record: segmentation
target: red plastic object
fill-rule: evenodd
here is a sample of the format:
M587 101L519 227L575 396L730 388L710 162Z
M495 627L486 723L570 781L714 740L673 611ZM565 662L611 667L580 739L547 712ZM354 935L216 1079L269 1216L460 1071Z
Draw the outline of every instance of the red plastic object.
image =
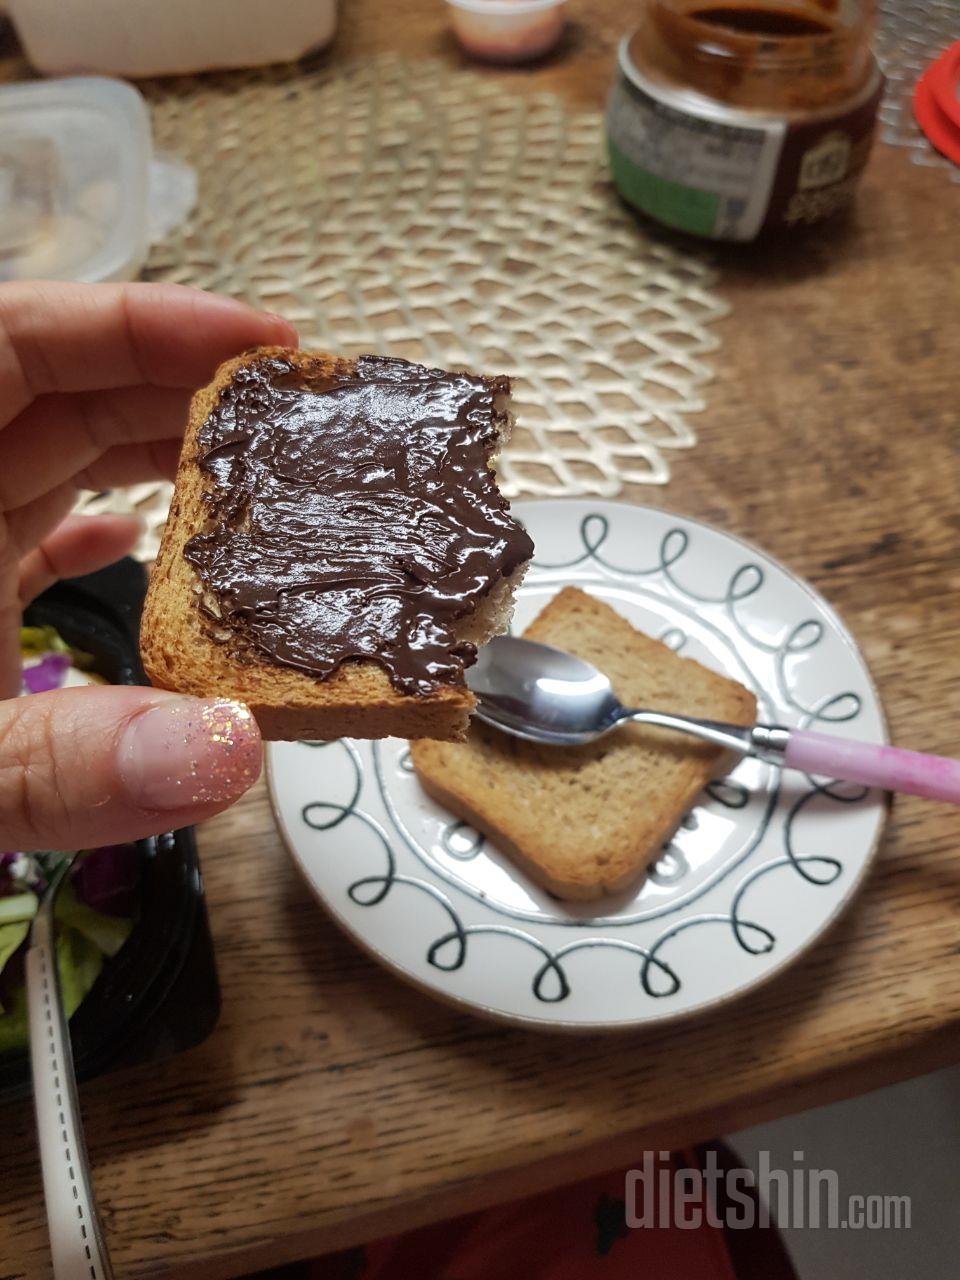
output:
M956 41L927 70L918 82L914 94L914 113L923 131L935 148L954 163L960 166L960 41Z

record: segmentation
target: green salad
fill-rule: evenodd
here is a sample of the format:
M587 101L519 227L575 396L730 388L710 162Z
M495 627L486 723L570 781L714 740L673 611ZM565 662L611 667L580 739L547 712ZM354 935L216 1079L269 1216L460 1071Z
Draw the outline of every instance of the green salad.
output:
M115 955L129 936L136 910L139 862L135 845L118 845L84 851L72 867L69 880L59 891L55 911L57 926L56 950L64 1004L69 1017L92 987L106 959ZM25 1046L28 1038L23 961L30 926L45 887L65 854L52 852L36 854L11 851L0 852L0 1053ZM70 649L52 628L22 628L23 694L38 693L71 685L99 682L88 656Z

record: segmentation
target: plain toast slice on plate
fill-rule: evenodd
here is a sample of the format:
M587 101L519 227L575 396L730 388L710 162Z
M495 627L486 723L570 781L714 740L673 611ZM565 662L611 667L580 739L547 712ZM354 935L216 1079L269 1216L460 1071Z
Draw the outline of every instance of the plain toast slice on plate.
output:
M490 838L535 880L560 898L590 900L627 888L658 855L663 845L716 769L723 752L694 738L630 723L592 744L576 748L543 746L511 738L475 720L463 744L413 742L411 751L418 778L429 795ZM746 688L640 632L603 601L570 586L559 592L524 632L524 636L588 660L609 677L623 705L676 712L746 725L755 722L757 700Z

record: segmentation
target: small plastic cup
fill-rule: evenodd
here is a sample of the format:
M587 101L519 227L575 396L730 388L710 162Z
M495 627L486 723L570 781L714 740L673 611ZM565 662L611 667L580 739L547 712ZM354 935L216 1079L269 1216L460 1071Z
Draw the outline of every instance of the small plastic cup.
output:
M484 61L500 63L519 63L542 56L556 44L564 27L564 0L447 0L454 32L462 48L468 55Z

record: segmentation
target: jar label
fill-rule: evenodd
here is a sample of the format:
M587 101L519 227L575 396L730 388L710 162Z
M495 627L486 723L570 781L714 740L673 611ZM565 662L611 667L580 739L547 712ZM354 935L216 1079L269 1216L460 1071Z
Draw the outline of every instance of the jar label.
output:
M736 125L698 114L664 99L671 95L634 71L630 82L620 76L612 90L606 119L611 168L617 188L634 205L663 224L698 235L729 240L750 240L759 232L767 213L787 126L778 120Z
M883 88L883 81L879 77L867 97L831 120L793 123L788 130L770 200L766 227L793 227L816 223L833 214L849 202L858 179L867 162L872 143L876 114Z
M762 231L814 223L828 217L847 203L869 154L884 79L877 69L862 94L833 113L807 119L780 120L724 106L654 82L632 67L614 83L607 110L607 138L611 169L617 189L634 206L665 225L697 235L722 240L749 241Z

